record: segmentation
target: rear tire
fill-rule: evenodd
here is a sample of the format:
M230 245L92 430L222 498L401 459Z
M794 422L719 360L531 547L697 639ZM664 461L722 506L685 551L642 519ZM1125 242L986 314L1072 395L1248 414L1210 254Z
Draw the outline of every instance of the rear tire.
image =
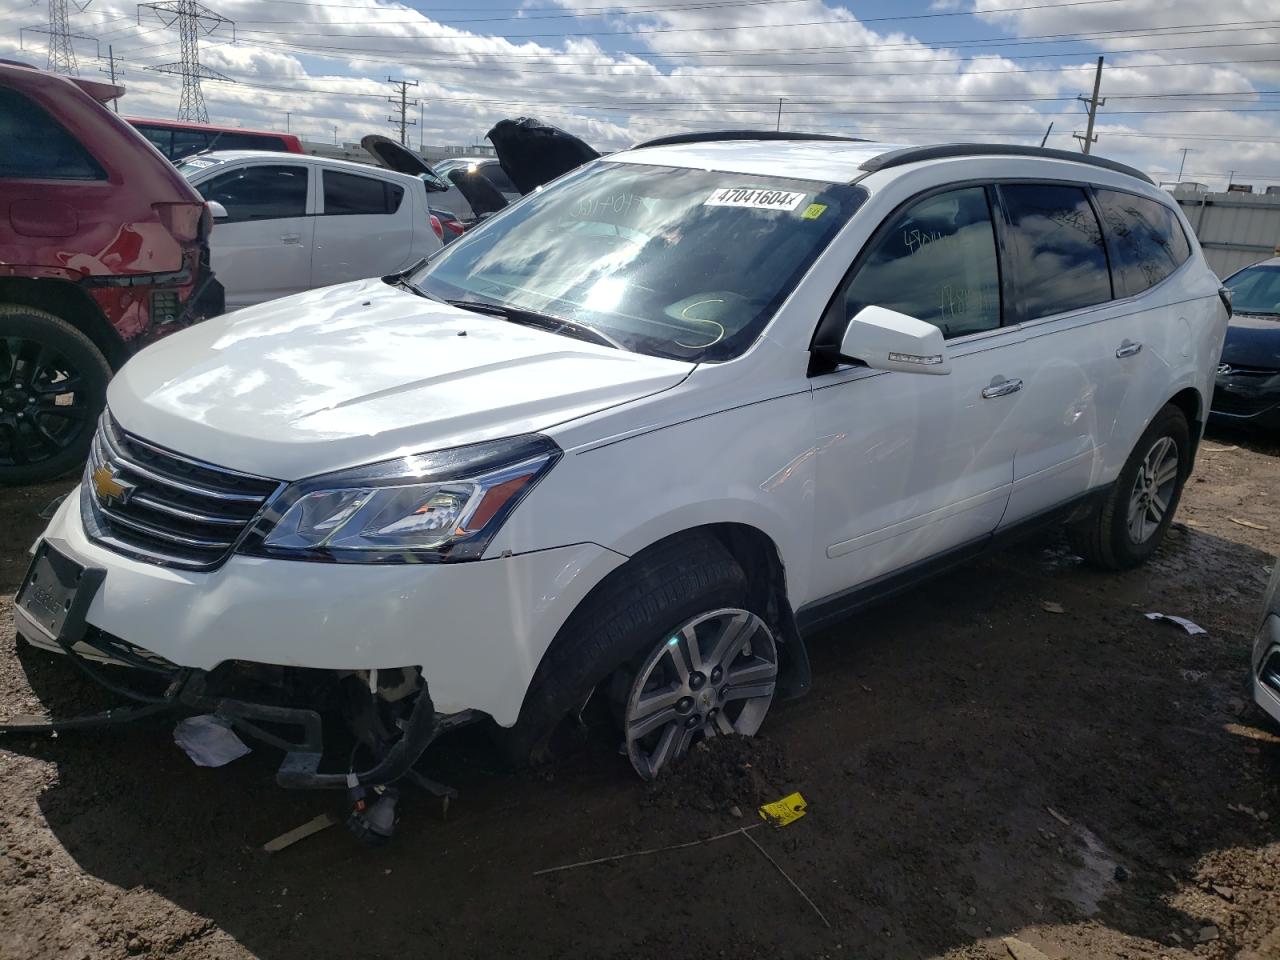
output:
M733 608L764 614L750 598L747 577L727 549L713 536L701 533L671 538L644 550L608 577L568 618L536 671L515 727L495 729L495 739L510 761L519 766L551 760L550 740L565 716L581 707L599 686L599 695L610 694L609 678L618 671L630 671L681 626L703 614Z
M1166 405L1159 412L1142 435L1106 497L1093 507L1085 517L1068 525L1068 538L1073 550L1093 566L1110 570L1128 569L1143 563L1158 549L1174 516L1191 465L1191 437L1185 414L1174 405Z
M106 386L112 374L110 364L91 340L69 322L43 310L20 305L0 304L0 485L28 484L51 480L83 465L98 417L105 404Z

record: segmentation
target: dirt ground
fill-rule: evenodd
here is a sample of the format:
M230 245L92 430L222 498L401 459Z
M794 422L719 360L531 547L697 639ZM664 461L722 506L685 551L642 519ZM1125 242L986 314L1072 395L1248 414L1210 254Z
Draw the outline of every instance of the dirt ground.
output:
M697 755L668 783L646 788L612 752L571 761L551 773L507 775L474 736L432 749L462 793L445 818L425 796L408 796L393 845L369 851L336 826L275 855L262 852L263 842L343 803L336 795L283 792L272 783L276 756L264 747L220 770L197 769L172 743L172 720L102 734L0 741L0 958L153 958L189 960L445 957L700 957L998 958L1011 955L1002 938L1013 936L1053 958L1280 958L1280 739L1245 695L1247 653L1267 572L1280 548L1280 445L1232 435L1208 440L1170 541L1146 568L1115 577L1084 569L1056 535L1032 541L921 587L811 641L816 684L810 697L775 707L760 740ZM98 698L62 660L14 645L10 603L41 522L35 514L65 484L0 493L0 713L81 709ZM537 869L691 841L757 822L754 805L797 789L809 803L802 820L679 849L536 876ZM1141 616L1149 610L1188 616L1210 632L1199 638Z

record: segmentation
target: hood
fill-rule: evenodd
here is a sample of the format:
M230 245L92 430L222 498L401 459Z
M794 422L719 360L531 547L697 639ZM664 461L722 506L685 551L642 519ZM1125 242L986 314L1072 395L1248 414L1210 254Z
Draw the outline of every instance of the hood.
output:
M501 166L519 190L525 195L538 187L601 155L583 141L567 132L533 118L525 118L500 120L486 135L493 144Z
M447 190L449 182L453 184L463 196L476 214L481 215L497 212L507 205L507 200L489 181L476 171L462 170L451 171L447 180L435 171L424 159L396 141L382 135L370 134L361 139L361 146L382 164L392 170L424 178L428 184L438 184L441 190Z
M692 364L620 351L439 304L375 279L295 295L209 320L161 340L132 358L109 384L108 405L121 426L143 438L196 459L276 479L289 480L399 456L536 431L676 386L694 369Z
M1222 362L1235 366L1280 369L1280 318L1235 314L1230 321L1222 354Z
M425 160L401 144L385 136L373 134L364 136L360 142L362 147L383 165L394 171L416 176L426 174L436 179L440 179Z

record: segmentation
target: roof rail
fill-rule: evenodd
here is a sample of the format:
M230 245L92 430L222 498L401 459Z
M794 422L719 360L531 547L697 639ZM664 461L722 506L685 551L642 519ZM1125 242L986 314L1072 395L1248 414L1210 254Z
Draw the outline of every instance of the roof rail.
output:
M989 156L1022 156L1069 161L1106 169L1132 176L1154 185L1154 181L1148 175L1137 169L1110 159L1051 148L1009 144L971 143L951 143L902 148L885 153L864 161L858 168L868 173L916 162L938 159Z
M862 138L820 134L779 131L748 130L744 129L674 134L649 140L633 145L630 149L634 149L691 143L748 140L774 141L783 140L858 142L870 142Z

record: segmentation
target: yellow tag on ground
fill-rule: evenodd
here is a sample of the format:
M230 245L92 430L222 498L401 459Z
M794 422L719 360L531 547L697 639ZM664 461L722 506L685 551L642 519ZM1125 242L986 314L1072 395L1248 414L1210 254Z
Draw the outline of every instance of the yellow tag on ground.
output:
M779 800L760 806L759 811L762 818L767 820L778 826L786 826L805 815L807 803L799 792L795 792Z
M811 203L802 213L802 219L809 220L814 220L821 216L827 208L825 204Z

